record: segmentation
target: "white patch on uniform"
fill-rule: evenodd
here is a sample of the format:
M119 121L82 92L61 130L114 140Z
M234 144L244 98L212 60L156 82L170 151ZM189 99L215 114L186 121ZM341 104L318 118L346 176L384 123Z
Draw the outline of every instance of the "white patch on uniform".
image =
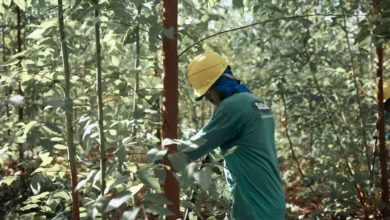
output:
M257 108L257 109L262 110L268 110L269 108L266 104L258 102L256 102L254 103Z
M267 111L271 109L264 103L260 101L256 100L255 100L253 101L252 102L252 106L255 110L264 111L264 110Z

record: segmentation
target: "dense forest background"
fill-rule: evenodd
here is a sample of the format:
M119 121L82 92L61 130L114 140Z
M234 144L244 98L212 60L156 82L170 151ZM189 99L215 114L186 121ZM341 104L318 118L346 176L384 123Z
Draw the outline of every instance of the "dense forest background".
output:
M214 107L206 101L195 103L187 77L187 66L192 57L206 51L214 51L228 58L234 74L255 94L262 98L272 108L277 125L276 136L278 153L287 203L288 219L372 219L390 215L385 209L389 205L387 171L387 151L385 147L383 128L383 105L375 99L382 96L382 79L389 79L390 3L386 0L361 1L357 0L167 0L7 0L0 0L0 51L1 55L0 82L0 219L161 219L179 211L182 217L187 208L191 208L189 219L222 219L229 208L229 194L226 188L219 149L211 153L211 160L202 169L198 163L186 164L181 158L170 157L162 163L155 163L168 151L163 140L167 138L185 140L198 131L211 116ZM177 125L177 136L165 132L164 122ZM169 163L179 171L174 178L164 168ZM381 140L376 143L372 136L379 123ZM373 171L370 174L374 145L378 148ZM195 203L190 200L193 189L197 192ZM169 48L176 42L178 51Z

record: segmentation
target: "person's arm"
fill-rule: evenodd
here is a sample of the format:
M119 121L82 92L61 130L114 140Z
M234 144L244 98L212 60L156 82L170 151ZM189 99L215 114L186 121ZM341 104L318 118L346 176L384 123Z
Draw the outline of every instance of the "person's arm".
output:
M182 153L192 160L196 160L204 156L218 147L225 142L232 138L236 135L239 128L237 127L239 124L237 120L238 116L230 116L222 110L216 110L216 111L208 123L194 136L189 140L189 144L180 146L181 152Z

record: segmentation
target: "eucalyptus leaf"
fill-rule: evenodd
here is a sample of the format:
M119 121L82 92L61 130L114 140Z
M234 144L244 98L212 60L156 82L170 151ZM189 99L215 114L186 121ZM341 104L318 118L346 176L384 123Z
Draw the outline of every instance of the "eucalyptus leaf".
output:
M54 124L49 122L45 122L43 126L42 127L51 134L55 135L59 135L63 134L63 131L60 129Z
M181 153L170 153L172 154L168 154L168 156L167 156L172 165L175 170L179 171L183 171L189 163L189 160Z
M14 0L15 4L20 7L21 10L25 11L26 9L26 1L24 0Z
M24 131L24 135L27 135L36 124L38 124L38 122L36 121L33 121L29 122L26 126L25 124Z
M120 172L123 172L123 168L122 167L124 162L126 161L127 153L126 149L122 146L121 146L117 152L114 154L117 156L118 160L118 168Z
M50 152L41 152L39 155L40 159L41 157L42 162L40 166L45 166L51 163L53 159L54 158L50 156Z
M137 216L139 211L140 211L140 208L136 207L135 207L132 209L124 212L120 220L135 220Z
M148 187L154 189L159 192L161 191L161 188L159 183L154 176L151 175L143 171L138 171L135 175L140 181Z
M163 158L166 154L168 150L169 149L166 149L160 150L156 148L153 148L148 151L146 156L149 163L154 163L154 162L162 160Z
M123 204L128 201L131 197L132 193L129 191L123 191L114 198L110 200L110 201L107 206L105 210L105 212L109 212L120 207Z
M210 185L211 185L212 179L211 177L212 173L212 169L209 167L207 166L203 168L199 172L195 174L195 178L200 186L202 190L207 191Z
M20 208L21 211L26 211L32 209L41 207L37 204L29 204Z
M43 148L47 151L52 152L55 144L56 144L56 142L46 139L40 138L40 143Z
M166 173L165 169L160 167L156 167L154 170L154 173L157 178L161 181L164 182L166 178Z
M171 202L167 199L164 196L152 193L147 193L144 195L144 199L148 201L153 203L162 204L170 205L173 203Z
M233 7L236 8L243 8L244 6L243 0L232 0L233 4Z
M9 186L15 181L19 178L16 176L7 176L3 178L0 183L3 183Z
M171 216L175 214L173 213L169 210L170 209L165 208L161 205L152 205L146 208L146 212L150 213L154 215L160 215Z

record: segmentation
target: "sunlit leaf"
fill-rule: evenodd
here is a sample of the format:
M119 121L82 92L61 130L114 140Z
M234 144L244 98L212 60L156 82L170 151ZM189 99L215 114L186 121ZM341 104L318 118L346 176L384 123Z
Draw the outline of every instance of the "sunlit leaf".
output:
M77 191L87 183L98 171L95 169L94 169L90 171L86 178L80 181L79 182L76 187L75 190L76 191Z
M125 182L129 181L129 176L119 176L119 177L115 179L115 181L111 184L107 185L105 191L104 189L104 194L107 194L110 190L116 186Z
M28 205L21 207L20 210L23 211L29 210L35 208L39 208L39 205L37 204L28 204Z
M124 212L120 220L135 220L137 216L139 211L140 211L140 208L136 207L135 207L132 209Z
M55 195L57 197L65 199L66 201L70 201L71 199L70 195L69 194L69 193L64 190L59 191L61 192L56 192Z
M164 149L160 150L156 148L154 148L150 149L147 153L147 159L149 163L153 163L157 161L162 160L162 159L166 154L168 149Z
M26 8L26 1L24 0L14 0L15 4L19 6L22 11L23 9L23 12Z
M0 185L3 183L7 185L11 185L12 183L18 179L18 177L16 176L7 176L5 177L1 180Z
M114 198L110 200L110 201L105 210L105 212L108 212L118 208L127 201L131 198L132 193L129 191L123 191Z
M120 60L117 58L119 57L113 56L112 55L111 59L114 66L118 66L120 64Z
M50 152L43 152L42 154L42 151L39 155L39 157L40 157L42 161L41 166L45 166L51 163L53 159L54 158L50 156Z
M0 149L0 155L1 155L6 152L9 148L10 147L4 147Z
M33 121L29 122L26 126L25 124L24 131L24 135L27 135L30 131L38 122L36 121Z
M140 184L130 187L130 191L132 192L132 195L134 195L138 193L144 186L144 184L140 183L142 184Z
M54 135L59 135L63 134L62 130L58 128L55 124L49 122L45 122L44 124L45 125L41 127L43 128L50 133Z
M3 0L3 4L8 7L9 7L12 1L13 0Z
M40 202L40 200L45 198L51 193L49 192L45 192L41 193L37 195L29 197L26 202L29 203L35 203Z
M60 150L65 150L69 148L65 145L60 144L56 144L55 143L54 148Z
M31 33L27 36L27 38L34 39L40 39L45 31L46 31L46 28L42 28L40 29L36 29Z

